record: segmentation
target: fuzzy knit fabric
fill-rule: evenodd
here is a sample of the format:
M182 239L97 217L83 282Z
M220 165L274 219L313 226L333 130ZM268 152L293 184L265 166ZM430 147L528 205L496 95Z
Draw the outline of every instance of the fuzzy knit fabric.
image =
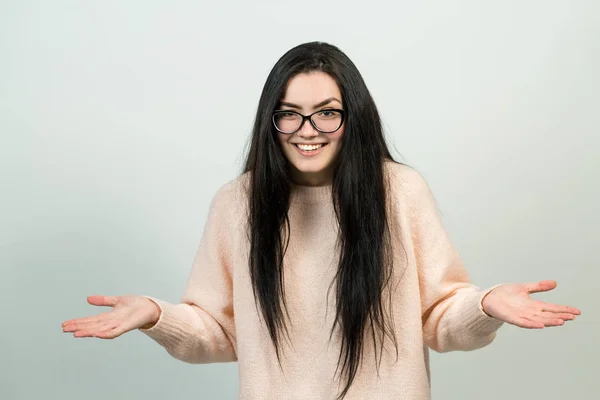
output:
M331 186L315 187L292 185L289 214L291 228L290 244L284 258L285 293L290 318L288 325L290 340L283 340L282 363L280 367L266 327L254 300L248 265L249 244L246 233L246 192L248 173L222 185L213 198L189 279L178 305L148 296L161 308L160 318L152 328L140 330L162 346L175 358L191 363L239 362L239 399L334 400L345 383L335 373L342 339L338 330L330 337L335 312L335 286L328 290L335 276L339 252L336 245L338 231L331 196ZM493 287L482 290L471 283L460 257L444 229L433 194L422 175L407 165L386 161L383 168L389 178L390 218L394 258L394 269L391 286L393 302L391 323L397 340L399 354L387 337L379 370L372 340L365 340L364 359L345 400L430 400L429 348L439 352L475 350L491 343L503 322L487 315L482 308L482 299Z

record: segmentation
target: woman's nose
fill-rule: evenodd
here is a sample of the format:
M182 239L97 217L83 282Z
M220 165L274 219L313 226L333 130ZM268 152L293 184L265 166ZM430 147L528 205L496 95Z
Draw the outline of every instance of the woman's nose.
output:
M306 120L301 128L296 134L301 137L305 137L307 138L314 137L319 135L319 132L314 128L310 122L310 121Z

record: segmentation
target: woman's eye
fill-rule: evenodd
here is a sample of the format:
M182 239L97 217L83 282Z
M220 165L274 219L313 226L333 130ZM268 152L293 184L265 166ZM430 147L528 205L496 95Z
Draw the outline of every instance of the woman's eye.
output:
M330 110L323 110L319 112L319 116L324 117L330 117L336 114L334 111Z

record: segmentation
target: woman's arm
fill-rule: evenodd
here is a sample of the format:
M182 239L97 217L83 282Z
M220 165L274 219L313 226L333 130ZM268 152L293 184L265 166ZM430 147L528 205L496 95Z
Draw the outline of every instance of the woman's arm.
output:
M438 352L446 352L456 350L473 350L486 346L492 342L498 329L502 326L503 322L486 314L482 307L482 300L494 287L483 290L472 284L460 256L452 244L444 228L432 193L425 179L415 169L407 169L405 176L405 191L408 195L412 236L420 285L424 341L429 347Z
M140 330L164 347L173 357L189 363L204 363L236 361L235 325L232 301L233 297L230 230L236 228L228 223L230 214L235 204L229 204L233 196L228 196L230 188L222 187L212 199L207 220L195 258L190 276L179 304L172 304L148 296L161 310L159 319L153 326Z

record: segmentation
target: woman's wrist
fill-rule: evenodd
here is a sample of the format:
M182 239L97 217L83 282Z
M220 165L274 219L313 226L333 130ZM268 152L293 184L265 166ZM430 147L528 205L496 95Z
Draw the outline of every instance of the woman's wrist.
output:
M152 317L151 321L139 328L141 329L149 329L155 326L158 321L160 318L162 311L159 305L155 302L150 299L146 298L147 302L148 301L152 304L153 310Z

